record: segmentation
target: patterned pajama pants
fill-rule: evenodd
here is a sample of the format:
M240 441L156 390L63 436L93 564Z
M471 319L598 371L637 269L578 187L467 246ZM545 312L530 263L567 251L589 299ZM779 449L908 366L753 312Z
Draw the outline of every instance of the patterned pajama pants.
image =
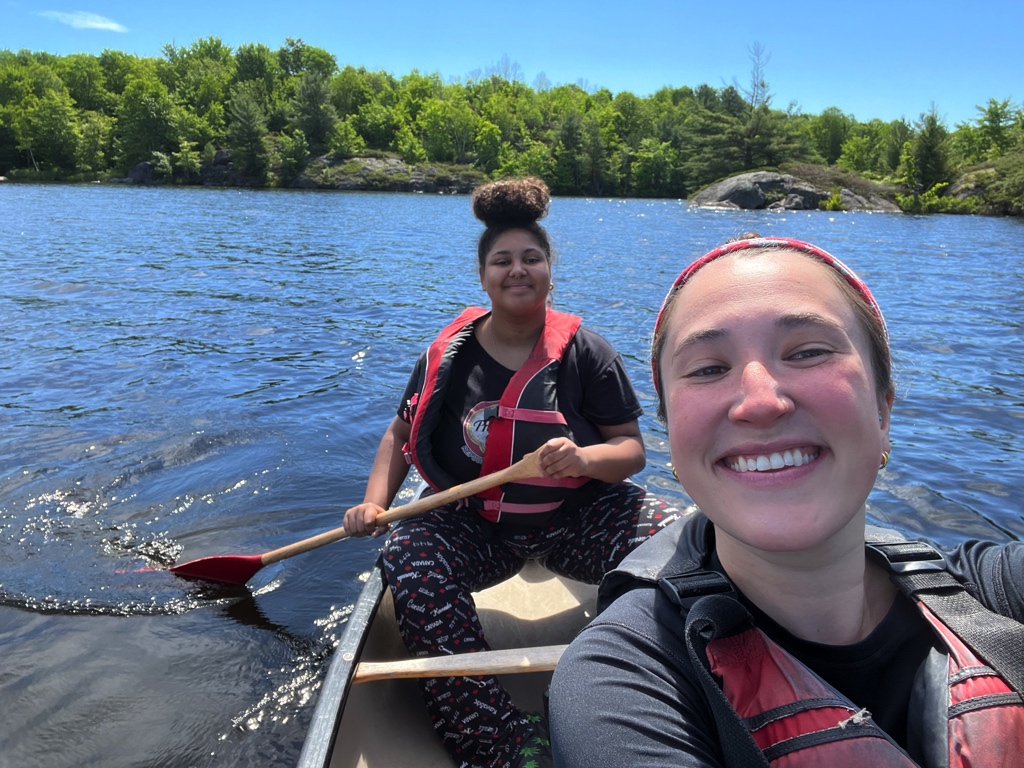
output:
M519 571L528 559L536 559L553 573L595 585L607 571L616 566L628 552L679 516L680 511L651 495L641 486L629 482L608 485L591 503L553 519L549 525L538 527L489 522L474 512L448 505L396 524L383 549L385 571L394 600L399 629L409 651L415 656L462 653L489 650L470 594L506 580ZM459 766L497 768L510 765L532 731L523 713L518 710L495 677L428 678L420 682L433 727Z

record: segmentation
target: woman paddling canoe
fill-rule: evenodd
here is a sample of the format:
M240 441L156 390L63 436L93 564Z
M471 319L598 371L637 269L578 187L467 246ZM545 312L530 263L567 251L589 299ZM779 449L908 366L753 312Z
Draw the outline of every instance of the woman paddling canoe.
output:
M408 456L433 489L442 489L503 468L539 446L542 477L504 487L395 525L383 548L383 561L402 637L411 654L418 656L461 653L488 649L470 593L509 578L529 559L536 559L553 572L593 584L631 550L678 514L626 478L644 467L645 454L638 423L641 410L618 353L599 335L580 324L580 319L550 309L552 252L546 231L538 223L550 206L547 187L536 178L487 184L473 195L473 211L486 227L477 246L480 283L490 299L490 309L470 308L444 329L415 365L399 411L381 440L361 504L345 512L345 528L354 535L377 533L375 518L389 505L409 470ZM496 678L426 678L420 687L436 732L457 764L465 766L513 766L544 759L545 729L537 717L518 710Z

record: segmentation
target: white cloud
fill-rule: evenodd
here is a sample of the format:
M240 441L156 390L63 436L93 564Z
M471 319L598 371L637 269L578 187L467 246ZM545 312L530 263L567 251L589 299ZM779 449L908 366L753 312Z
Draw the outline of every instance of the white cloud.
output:
M77 29L90 29L121 32L127 32L128 28L117 22L97 14L86 12L80 12L69 13L54 11L43 11L38 15L49 18Z

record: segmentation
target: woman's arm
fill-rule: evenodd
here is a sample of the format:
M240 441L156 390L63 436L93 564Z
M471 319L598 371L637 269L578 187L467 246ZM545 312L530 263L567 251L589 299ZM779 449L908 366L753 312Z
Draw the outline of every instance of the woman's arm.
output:
M344 517L344 526L351 536L379 535L388 529L385 527L377 527L375 523L376 517L388 508L408 474L409 466L405 459L403 449L409 439L411 432L411 425L400 418L396 416L385 432L379 444L366 487L363 502L347 510Z
M721 768L722 758L714 719L700 685L694 680L683 637L685 622L678 609L659 597L655 589L637 589L620 598L576 637L559 661L550 688L550 731L555 764L562 768Z
M596 425L603 442L581 447L568 438L555 438L545 443L540 452L540 466L545 475L552 478L589 477L612 483L619 482L642 469L646 462L645 450L637 419L620 425Z

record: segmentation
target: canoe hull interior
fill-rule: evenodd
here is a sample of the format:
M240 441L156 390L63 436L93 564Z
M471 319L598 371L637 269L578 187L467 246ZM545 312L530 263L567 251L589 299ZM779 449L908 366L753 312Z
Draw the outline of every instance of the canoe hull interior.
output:
M393 605L379 566L372 571L330 667L300 761L300 768L450 768L453 764L433 732L415 679L387 679L351 685L356 663L394 661L409 658L395 624ZM597 588L558 577L531 561L515 578L473 595L489 643L494 650L534 647L567 643L593 617ZM503 683L523 711L543 711L543 693L550 681L551 672L527 672L500 676Z

